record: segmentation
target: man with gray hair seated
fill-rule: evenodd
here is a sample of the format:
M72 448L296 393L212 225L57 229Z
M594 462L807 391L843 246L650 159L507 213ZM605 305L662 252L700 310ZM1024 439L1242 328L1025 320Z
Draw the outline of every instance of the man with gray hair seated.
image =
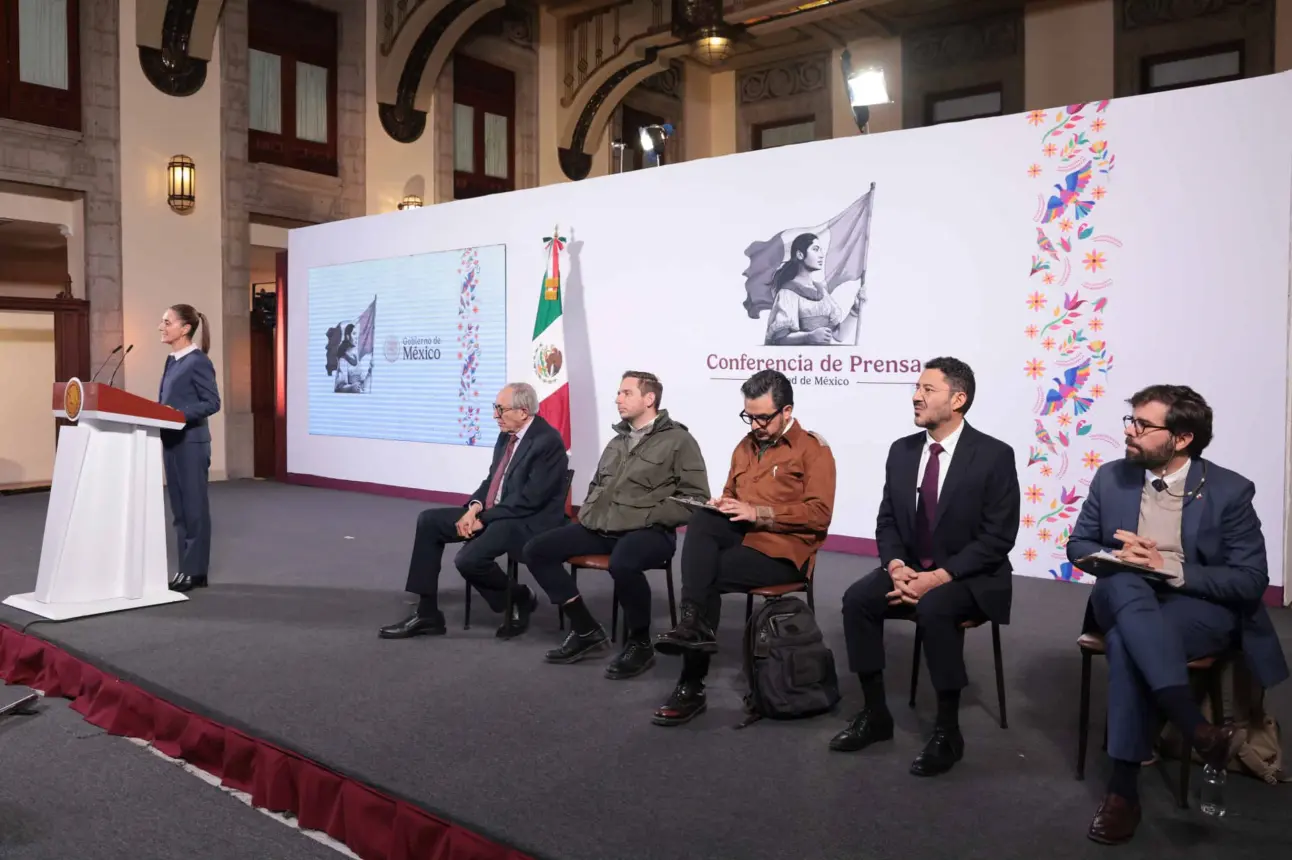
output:
M431 508L419 514L406 589L420 598L416 610L404 620L380 629L380 638L399 639L422 635L445 635L445 619L437 604L438 580L446 544L466 542L454 559L458 570L496 612L504 612L508 578L495 560L507 553L518 556L529 539L565 523L568 458L562 435L538 414L538 397L533 387L526 383L510 383L499 392L492 411L500 430L489 473L464 507ZM512 611L497 631L498 638L510 638L525 632L538 598L528 586L517 586L512 593Z

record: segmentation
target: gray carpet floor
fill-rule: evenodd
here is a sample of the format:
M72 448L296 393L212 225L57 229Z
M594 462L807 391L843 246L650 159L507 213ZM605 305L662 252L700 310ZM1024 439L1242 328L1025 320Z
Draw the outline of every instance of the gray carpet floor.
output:
M706 714L681 729L655 728L648 717L674 686L680 661L665 657L646 675L621 683L602 678L605 659L569 666L546 666L540 655L560 641L555 610L545 604L526 637L503 643L492 636L499 619L475 599L472 630L461 630L463 584L449 562L442 577L441 603L450 621L449 636L394 642L378 640L375 629L402 617L409 608L403 588L418 502L257 482L232 482L212 486L214 526L213 585L186 603L28 629L185 705L298 751L472 829L540 857L567 860L839 858L1085 858L1107 853L1083 837L1108 772L1094 732L1088 780L1074 780L1079 662L1075 644L1088 591L1084 586L1017 578L1013 622L1002 632L1010 728L997 726L990 637L985 630L968 633L966 649L972 683L963 705L966 760L942 779L919 780L906 773L931 724L934 696L925 683L917 709L905 708L913 628L899 623L888 632L890 701L899 722L895 742L853 756L830 753L826 742L861 701L854 681L847 679L839 715L732 731L741 714L735 681L744 598L728 596ZM1225 820L1174 808L1167 782L1177 773L1174 763L1144 773L1145 823L1121 857L1154 858L1166 849L1186 858L1275 856L1292 840L1291 789L1231 778ZM0 592L31 590L38 562L45 496L0 497ZM827 553L817 565L817 614L843 671L844 659L839 602L843 591L873 560ZM610 579L589 571L581 576L589 606L609 624ZM1275 712L1292 721L1292 685L1282 685L1269 697ZM655 573L657 627L668 624L662 573ZM1096 666L1093 722L1103 713L1104 670ZM1292 617L1280 610L1275 619L1292 654ZM0 620L21 627L33 618L0 606Z
M249 807L185 771L122 738L111 736L88 724L63 700L41 699L35 715L0 717L0 755L4 776L0 781L0 855L7 860L65 860L82 857L97 860L229 860L233 858L273 858L277 860L334 860L342 855ZM28 691L20 687L0 688L0 705L18 700Z

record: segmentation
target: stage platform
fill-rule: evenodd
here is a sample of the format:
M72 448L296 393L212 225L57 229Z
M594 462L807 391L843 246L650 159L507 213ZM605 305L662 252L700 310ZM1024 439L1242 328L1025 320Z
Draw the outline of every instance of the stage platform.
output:
M645 676L621 683L601 677L607 657L572 666L546 666L540 656L560 641L555 610L545 602L526 637L503 643L492 635L499 619L477 598L471 631L462 630L463 583L449 562L442 578L441 601L449 622L449 635L392 642L377 639L377 628L404 616L408 598L402 591L419 503L389 498L247 481L212 485L215 538L212 585L184 603L55 624L0 606L0 621L225 726L280 746L535 858L558 860L642 860L669 857L722 860L1096 857L1108 852L1084 839L1108 770L1099 746L1105 671L1095 668L1091 761L1086 782L1074 780L1079 659L1075 643L1088 590L1080 585L1016 578L1013 623L1002 632L1010 728L998 727L989 632L970 631L966 648L971 678L962 713L967 757L951 774L929 781L906 773L931 724L935 696L925 680L916 710L905 707L914 627L897 622L888 633L889 697L898 725L896 741L859 754L832 754L825 744L861 702L854 679L845 678L846 697L838 714L795 723L763 723L735 732L741 706L734 686L744 597L727 597L707 713L686 727L659 729L648 718L675 684L680 660L665 657ZM1195 857L1273 857L1292 839L1291 788L1231 776L1225 820L1174 808L1170 788L1178 766L1172 761L1143 774L1145 820L1134 843L1115 852L1120 858ZM29 592L36 578L46 495L0 497L0 591ZM841 668L846 670L839 609L842 592L874 560L827 553L817 566L817 614ZM591 608L608 625L610 579L587 571L580 577ZM1270 695L1275 714L1292 721L1292 684ZM662 573L654 573L656 625L668 624ZM1275 622L1292 654L1292 616L1279 609Z

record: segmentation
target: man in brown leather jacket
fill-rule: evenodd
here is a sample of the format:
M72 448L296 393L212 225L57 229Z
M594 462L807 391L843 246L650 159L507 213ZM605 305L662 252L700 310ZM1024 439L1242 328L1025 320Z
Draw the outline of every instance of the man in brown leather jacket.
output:
M721 594L806 581L815 552L823 545L831 521L836 482L835 460L823 437L802 428L793 415L793 388L785 375L771 369L757 372L743 384L744 408L740 416L752 429L736 447L722 498L712 500L713 510L698 509L689 521L682 557L682 618L676 628L657 637L655 649L661 653L683 655L682 675L671 697L654 712L653 723L664 726L681 725L706 710L704 686L711 655L717 651L715 632L720 618Z
M588 610L563 562L574 555L610 554L610 567L628 635L623 651L606 669L606 678L621 679L637 676L654 664L654 650L650 642L651 590L644 571L662 567L676 549L676 528L686 523L692 510L677 499L705 500L709 492L705 465L699 446L686 428L659 408L663 388L656 375L631 370L623 375L615 403L622 420L614 426L615 436L604 450L576 522L532 538L524 549L525 564L553 603L561 606L572 627L562 645L546 654L548 663L574 663L609 646L607 635Z

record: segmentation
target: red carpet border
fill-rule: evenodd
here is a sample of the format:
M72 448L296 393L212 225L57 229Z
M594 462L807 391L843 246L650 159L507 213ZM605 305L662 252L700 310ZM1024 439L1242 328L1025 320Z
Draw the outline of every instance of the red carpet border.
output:
M295 754L175 706L131 684L107 674L47 642L0 624L0 677L10 684L18 684L72 701L71 707L91 724L111 734L148 741L165 755L183 760L219 778L224 786L250 794L253 805L270 811L294 815L302 828L326 833L365 860L531 860L525 855L440 819Z

